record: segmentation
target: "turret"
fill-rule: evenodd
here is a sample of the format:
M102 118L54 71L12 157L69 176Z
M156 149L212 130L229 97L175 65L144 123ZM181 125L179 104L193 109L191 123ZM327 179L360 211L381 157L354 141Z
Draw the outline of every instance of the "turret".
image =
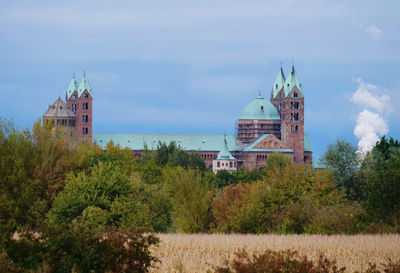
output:
M218 154L218 156L213 161L213 172L215 173L220 170L226 170L230 172L232 172L237 170L237 158L233 157L228 148L226 138L224 135L224 143L222 148Z

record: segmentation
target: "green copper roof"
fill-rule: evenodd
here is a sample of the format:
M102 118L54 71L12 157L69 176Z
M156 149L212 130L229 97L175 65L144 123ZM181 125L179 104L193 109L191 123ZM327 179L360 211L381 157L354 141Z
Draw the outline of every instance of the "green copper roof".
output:
M295 70L294 66L292 66L292 70L289 75L285 82L284 87L285 92L285 96L289 96L288 95L295 85L301 93L303 95L302 87Z
M74 75L70 82L67 92L67 99L69 99L73 93L74 91L78 91L78 85L75 77Z
M166 143L174 142L183 149L187 151L201 151L224 152L220 155L222 156L228 152L279 152L290 153L294 151L290 149L259 149L254 147L268 136L268 133L262 136L250 145L244 148L238 145L234 135L194 134L93 134L93 142L105 149L107 143L112 140L114 143L119 145L123 148L129 148L136 151L143 151L146 145L149 150L156 150L159 142ZM304 138L304 151L312 152L312 149L309 137L305 133ZM224 142L224 146L220 145Z
M272 88L272 93L274 99L285 84L285 77L282 68L282 66L278 75Z
M261 119L274 120L278 120L281 118L280 117L277 110L276 109L272 104L272 103L266 100L261 96L257 96L253 101L246 105L241 114L240 119Z
M83 93L86 89L92 97L93 97L91 88L90 88L88 80L86 78L85 72L83 76L83 77L79 85L78 92L78 97L80 97Z
M115 144L119 144L123 148L129 148L133 150L144 150L145 144L149 150L156 150L159 141L167 144L173 141L184 150L189 151L213 151L218 152L221 150L224 139L224 135L202 134L93 134L93 142L95 142L104 149L109 141L112 140ZM238 151L242 149L236 143L234 135L226 135L227 146L230 147L230 151Z
M325 169L327 168L325 164L322 162L321 157L322 156L319 156L313 155L312 166L316 169Z
M226 136L224 139L224 144L222 149L219 153L216 159L223 160L236 160L231 154L228 148L227 143Z
M309 136L307 135L309 134L304 134L304 151L307 152L312 152L312 148Z

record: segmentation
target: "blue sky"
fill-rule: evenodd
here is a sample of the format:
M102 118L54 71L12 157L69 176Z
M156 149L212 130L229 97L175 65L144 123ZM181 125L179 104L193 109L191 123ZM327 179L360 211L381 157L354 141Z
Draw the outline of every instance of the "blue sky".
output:
M295 1L208 1L127 1L14 1L2 0L0 6L0 117L14 120L19 129L29 127L45 112L49 104L56 100L59 95L63 98L74 71L79 79L85 69L94 94L94 133L158 132L163 133L234 133L235 125L243 107L261 92L267 99L282 62L285 73L289 72L293 61L302 84L305 97L305 130L310 136L315 154L323 154L327 145L339 137L345 138L355 144L370 142L377 136L384 134L400 139L400 21L398 17L399 0L375 1L313 0Z

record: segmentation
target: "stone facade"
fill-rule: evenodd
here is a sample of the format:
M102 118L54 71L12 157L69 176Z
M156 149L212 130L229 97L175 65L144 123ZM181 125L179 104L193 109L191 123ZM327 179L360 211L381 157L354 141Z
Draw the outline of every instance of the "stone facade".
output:
M237 170L237 164L236 160L223 160L215 159L214 161L213 159L213 164L212 168L214 172L215 173L221 170L227 170L228 172L232 172Z
M272 103L276 108L281 117L281 139L288 147L294 151L294 161L297 163L305 163L304 152L304 98L302 94L295 85L287 96L284 95L284 88L279 92L277 97L271 100Z
M79 87L74 76L66 93L66 103L60 98L53 104L49 106L49 108L43 116L43 121L48 123L51 119L54 126L68 126L73 131L76 138L79 143L92 143L92 131L93 117L92 113L93 105L93 101L91 89L84 73L84 75Z
M67 127L74 131L79 143L96 143L104 149L109 141L132 150L133 156L139 158L143 157L145 148L155 150L159 142L168 143L172 141L185 149L188 153L197 152L201 155L207 167L216 171L223 169L233 171L239 168L250 169L259 169L265 166L267 158L273 153L280 153L290 158L298 164L307 162L312 163L312 152L310 140L304 131L304 95L301 84L293 67L286 80L282 68L271 90L271 95L269 100L264 99L260 94L255 99L245 106L238 121L235 135L207 135L201 134L197 135L161 134L93 134L92 128L93 120L93 98L92 91L84 74L79 86L73 76L66 94L66 103L59 98L54 104L50 105L48 110L43 116L43 121Z
M75 116L76 123L75 127L76 135L80 143L92 143L92 126L93 118L92 114L93 104L93 99L89 92L86 89L78 98L78 92L74 91L72 95L68 98L66 95L66 103L70 109L74 112Z

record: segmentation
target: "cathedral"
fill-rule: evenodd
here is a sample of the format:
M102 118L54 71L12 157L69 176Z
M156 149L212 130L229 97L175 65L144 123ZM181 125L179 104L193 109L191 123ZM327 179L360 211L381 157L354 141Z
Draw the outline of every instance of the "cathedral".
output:
M234 171L241 167L245 169L259 169L263 167L268 156L276 152L281 153L290 158L296 163L312 163L312 151L310 139L304 132L304 95L302 86L293 65L287 78L281 68L272 87L269 101L260 94L244 107L238 120L235 133L231 135L201 134L116 134L93 133L92 129L93 117L92 113L93 101L93 94L85 74L78 85L77 80L73 77L66 92L65 103L60 97L51 105L43 116L43 121L71 129L79 143L95 143L104 149L110 140L122 147L131 149L134 157L141 158L146 150L156 150L159 142L168 144L173 141L181 148L190 153L197 152L201 155L207 167L216 172L220 170Z

